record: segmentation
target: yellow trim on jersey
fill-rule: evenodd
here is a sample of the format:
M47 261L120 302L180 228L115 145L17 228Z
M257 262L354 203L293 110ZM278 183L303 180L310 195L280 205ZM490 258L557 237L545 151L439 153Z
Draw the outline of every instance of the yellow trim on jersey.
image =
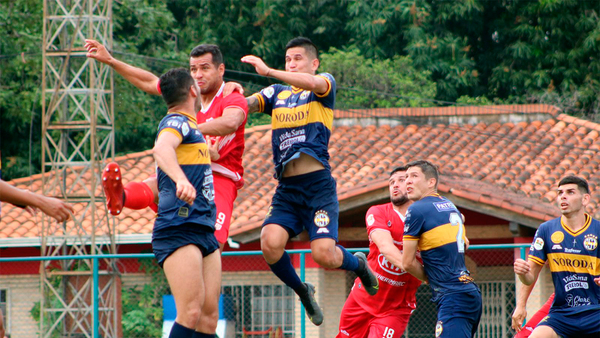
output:
M264 110L265 104L264 99L260 93L256 93L252 95L250 95L257 98L259 104L259 108L258 112L264 112Z
M560 220L562 228L566 231L573 236L577 236L582 233L586 231L591 223L591 219L590 215L586 213L585 215L586 219L584 226L580 229L578 231L574 232L563 222L563 217L565 216L561 216L561 220Z
M210 164L210 155L208 149L207 143L193 143L191 144L182 144L177 147L176 152L179 165L191 165L206 164Z
M430 250L444 245L452 243L456 243L456 239L459 231L459 226L453 226L449 223L435 227L421 234L419 245L419 249L422 251Z
M325 125L330 130L332 129L333 121L333 110L325 107L319 102L313 101L308 103L291 108L283 107L274 109L272 115L272 129L291 128L303 126L313 123L319 122Z
M319 94L315 92L315 95L318 97L324 97L328 96L330 92L332 87L331 84L330 80L326 77L321 75L316 75L316 76L324 79L327 83L328 87L325 93L321 94Z
M529 260L530 260L539 265L543 266L545 263L546 262L541 259L537 257L530 255L528 256Z
M167 132L171 133L175 135L179 138L180 142L184 139L183 138L179 131L173 128L163 128L159 133L157 139L159 139L163 132Z
M195 125L197 123L196 118L195 116L184 112L168 112L168 115L175 114L183 115L187 117L192 120L191 123L192 121Z
M586 273L596 277L600 272L600 259L594 256L566 253L548 253L548 261L551 272L563 272Z

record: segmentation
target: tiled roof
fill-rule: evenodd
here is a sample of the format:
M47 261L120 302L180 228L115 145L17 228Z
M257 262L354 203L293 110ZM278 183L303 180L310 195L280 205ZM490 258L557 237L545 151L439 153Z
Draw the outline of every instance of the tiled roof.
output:
M331 167L338 184L339 201L387 186L387 173L398 165L416 159L427 159L439 165L441 174L439 192L483 205L509 211L541 221L557 216L558 212L554 205L555 187L559 179L570 173L581 175L589 181L593 192L588 212L600 219L600 124L560 114L543 121L508 123L451 124L425 125L338 126L334 128L330 142ZM259 227L265 215L276 186L271 155L271 126L259 126L246 130L246 149L244 160L246 186L240 190L233 214L231 234L236 235ZM39 236L39 226L20 209L3 203L0 225L0 238ZM144 179L155 170L150 150L117 158L124 171L124 182ZM123 234L151 233L154 216L150 210L125 210L118 218L117 232ZM38 175L13 181L19 187L39 191L41 177Z

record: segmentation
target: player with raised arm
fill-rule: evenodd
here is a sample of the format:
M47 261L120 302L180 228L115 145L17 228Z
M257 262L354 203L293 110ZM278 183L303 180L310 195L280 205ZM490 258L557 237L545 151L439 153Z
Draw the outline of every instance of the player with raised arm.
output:
M227 240L233 208L233 203L237 196L237 192L244 184L243 176L242 157L245 145L244 140L244 131L247 118L247 101L238 91L223 97L224 82L223 78L225 67L220 49L216 45L202 44L195 47L190 54L190 71L201 92L201 106L196 115L199 131L203 133L210 145L213 174L215 183L215 203L217 207L216 228L215 234L221 249ZM157 190L155 176L151 177L144 182L130 182L123 187L121 180L121 172L116 163L110 163L105 171L103 184L108 200L108 207L111 214L118 215L124 207L135 209L151 207L156 211ZM109 65L136 87L150 94L160 95L159 78L150 72L127 64L112 57L103 45L93 40L86 40L87 56Z
M530 249L528 260L517 259L514 264L514 270L521 282L527 286L535 283L543 266L548 261L555 289L555 296L548 315L540 321L529 337L536 338L598 337L600 333L600 253L598 247L598 237L600 233L600 222L585 212L585 208L591 200L588 182L577 176L567 176L559 182L556 200L563 216L541 224L537 231Z
M271 76L290 85L277 84L267 87L249 98L249 110L263 112L272 116L272 142L275 176L279 182L261 232L261 248L266 261L275 275L298 294L311 321L317 326L323 322L323 314L314 297L314 288L311 284L302 282L297 274L285 249L288 240L306 229L310 237L312 257L320 265L326 268L339 268L356 272L368 294L375 294L378 289L378 281L369 268L364 254L351 255L343 246L337 245L339 204L337 198L336 183L331 174L328 146L333 120L333 110L335 102L335 79L328 72L315 75L319 64L317 48L308 38L298 37L289 41L286 47L285 71L270 68L258 57L250 55L242 57L242 62L251 64L260 75Z
M482 303L481 294L465 264L465 254L466 238L462 215L453 203L437 193L439 174L436 166L427 161L419 160L407 164L407 178L406 182L408 198L415 202L408 209L405 222L404 237L403 268L418 279L429 282L433 295L432 300L437 306L437 320L435 337L453 338L474 337L482 314ZM417 248L421 253L423 265L416 259Z
M153 152L157 167L158 186L160 197L157 216L152 233L152 248L159 265L163 268L175 300L177 316L169 337L174 338L214 338L218 319L218 301L220 293L221 273L221 262L218 242L214 234L215 228L215 213L213 180L208 146L202 134L198 129L195 116L199 105L200 90L186 68L178 68L169 71L160 77L160 88L164 99L168 107L168 113L160 122Z
M352 337L367 338L399 338L403 335L412 313L416 307L416 291L422 282L401 269L403 244L402 243L405 216L408 208L413 202L406 196L406 167L402 166L392 170L389 180L390 203L373 206L366 213L366 226L370 244L369 248L368 263L380 282L380 287L378 293L372 297L365 291L359 279L356 280L342 310L339 329L338 338Z

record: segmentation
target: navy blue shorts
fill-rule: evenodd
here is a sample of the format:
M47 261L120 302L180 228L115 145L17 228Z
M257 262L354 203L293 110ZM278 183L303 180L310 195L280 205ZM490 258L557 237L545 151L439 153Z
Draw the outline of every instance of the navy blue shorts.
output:
M194 226L181 225L176 227L166 228L153 232L152 239L152 248L159 265L162 267L166 259L179 248L191 244L196 245L200 250L204 258L219 249L219 244L213 232L207 231L202 228Z
M480 290L474 290L468 292L454 293L443 295L437 304L438 318L436 326L435 337L450 338L470 338L475 336L480 320L482 312L482 300Z
M338 225L339 205L337 197L336 183L329 170L324 169L306 174L290 177L281 177L263 225L276 224L281 226L287 230L291 237L298 235L305 229L307 230L311 241L320 238L332 238L337 241L338 231Z
M549 313L537 326L550 326L560 337L567 338L596 338L600 337L600 310L599 308L575 312L569 311L565 309L552 310L551 308Z

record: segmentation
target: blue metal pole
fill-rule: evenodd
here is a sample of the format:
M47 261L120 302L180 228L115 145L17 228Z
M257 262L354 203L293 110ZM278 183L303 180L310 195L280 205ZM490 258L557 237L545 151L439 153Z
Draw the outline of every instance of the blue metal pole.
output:
M98 258L93 258L93 285L92 283L93 291L93 338L100 338L99 331L99 270L98 266L99 262Z
M305 323L306 325L305 314L305 309L303 305L301 305L301 338L305 338L306 336L306 330ZM300 253L300 278L302 282L305 282L305 253Z

